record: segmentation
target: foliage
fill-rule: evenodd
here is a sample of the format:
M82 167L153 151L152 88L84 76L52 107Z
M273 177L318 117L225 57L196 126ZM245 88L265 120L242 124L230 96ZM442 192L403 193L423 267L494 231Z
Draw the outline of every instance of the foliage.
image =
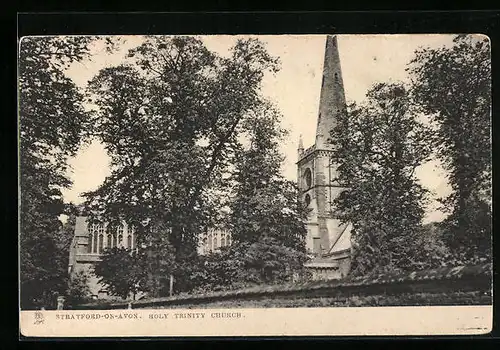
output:
M236 150L234 166L228 178L230 186L230 195L227 200L227 217L222 223L231 234L232 244L208 255L201 257L195 274L199 289L208 290L232 289L255 284L283 282L292 278L293 274L301 269L305 258L305 224L307 211L298 200L298 190L295 184L283 178L280 171L283 160L279 150L279 142L286 133L279 125L281 115L266 103L260 113L242 123L245 133L245 139Z
M89 276L86 272L80 271L71 276L69 283L65 301L69 308L75 307L77 305L83 304L91 301L91 293L90 288L88 284Z
M280 172L283 159L279 151L279 142L286 133L279 125L280 115L271 108L266 108L258 117L248 120L245 126L248 131L249 147L238 149L234 172L231 177L234 195L230 203L229 227L232 234L232 258L240 268L237 282L272 283L290 278L295 270L300 269L305 259L305 242L307 210L298 200L298 190L295 184L283 178Z
M420 247L420 251L419 268L435 268L445 266L455 266L460 265L450 260L450 253L448 247L444 244L443 235L442 223L433 223L423 225L416 236L414 244Z
M345 222L351 222L353 226L352 236L354 251L352 273L361 275L375 271L409 269L420 265L421 247L415 244L421 233L421 222L423 217L426 192L418 182L415 175L415 169L429 158L430 146L426 139L431 131L421 123L412 107L406 88L400 84L378 83L367 94L367 102L359 106L353 105L341 116L340 121L332 134L334 151L332 160L338 165L338 181L346 188L335 201L340 218Z
M452 214L445 220L447 243L454 253L470 259L486 256L491 257L491 126L491 78L490 45L488 38L474 35L460 35L455 38L452 46L434 49L426 48L417 51L408 68L412 78L414 98L423 112L431 116L433 121L439 128L433 144L441 161L449 174L448 180L453 192L443 200L443 208Z
M63 293L66 285L65 279L67 266L64 262L68 251L61 250L58 242L54 236L62 227L57 217L65 211L60 189L69 186L70 182L65 175L67 170L66 159L76 152L84 133L86 118L82 105L82 95L72 81L64 75L64 70L73 62L80 60L88 54L88 48L91 38L83 37L62 38L52 37L29 37L21 39L19 53L19 102L20 170L20 204L21 288L21 307L25 309L55 304L54 294Z
M203 293L209 291L214 291L232 289L237 282L239 272L241 267L235 259L233 259L233 253L228 247L222 247L219 251L210 253L203 256L199 256L196 266L196 270L192 273L192 278L197 282L193 289L194 293L198 292Z
M145 292L152 297L156 297L168 294L168 277L175 272L176 265L174 259L174 251L165 234L161 234L164 229L158 225L152 226L150 226L151 231L145 233L143 243L133 249L120 247L110 248L105 249L101 259L94 268L94 272L101 282L108 287L111 294L117 296L124 298L131 296L135 299L137 292Z
M145 240L146 232L167 237L174 251L175 261L173 268L177 287L181 289L190 288L189 261L195 257L199 234L212 224L217 216L221 194L226 193L227 183L222 174L228 172L243 130L243 122L253 117L263 104L259 89L264 73L277 70L277 61L269 55L259 41L252 39L238 41L227 58L209 51L199 39L191 37L146 37L142 45L129 51L129 57L136 65L123 65L103 69L89 84L93 104L97 106L94 121L96 134L103 141L112 161L112 173L97 190L87 194L87 204L91 211L110 223L125 220L137 229L139 245ZM165 230L150 229L155 225L161 225Z
M186 271L178 269L186 268L186 264L178 264L175 260L175 251L168 239L168 234L162 234L162 232L166 232L156 225L156 230L149 235L145 244L138 248L138 251L142 251L142 255L139 255L139 258L143 259L142 264L145 264L144 271L147 275L147 281L143 290L153 297L168 295L169 291L170 275L178 275ZM181 291L189 288L189 281L181 279L175 285L177 291Z
M21 307L24 309L51 305L55 305L55 294L64 292L66 285L68 247L69 243L66 229L61 231L60 215L66 213L62 198L61 189L72 184L67 177L67 158L75 154L81 143L88 134L90 124L83 106L83 94L65 74L65 70L71 65L89 56L91 52L91 44L97 41L96 36L58 37L23 37L19 44L19 86L20 188L20 223ZM114 41L109 38L105 38L106 49L112 52Z
M141 291L145 291L147 282L146 257L141 253L136 250L131 250L127 248L116 248L106 249L102 255L102 260L94 266L94 272L99 278L99 282L107 286L110 293L121 297L125 299L132 294L134 300L136 294Z

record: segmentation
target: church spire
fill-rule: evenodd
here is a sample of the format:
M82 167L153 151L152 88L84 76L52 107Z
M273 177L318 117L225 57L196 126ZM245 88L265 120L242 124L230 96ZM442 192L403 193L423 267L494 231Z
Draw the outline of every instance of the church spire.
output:
M338 48L336 36L327 36L325 50L322 82L316 136L316 149L327 149L332 148L328 141L331 131L334 127L339 115L345 108L346 104Z

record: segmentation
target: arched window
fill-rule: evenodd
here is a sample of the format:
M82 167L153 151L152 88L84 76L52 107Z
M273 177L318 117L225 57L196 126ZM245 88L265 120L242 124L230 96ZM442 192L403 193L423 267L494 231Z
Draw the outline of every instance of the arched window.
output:
M93 234L93 247L92 249L93 253L98 253L98 233L95 231Z
M107 236L107 239L106 246L109 250L110 249L112 248L113 240L113 236L110 232Z
M93 239L93 234L91 233L89 233L89 238L87 248L87 253L92 253Z
M123 244L123 232L124 230L123 225L119 225L117 228L116 235L115 247L121 247Z
M91 227L91 244L92 248L91 252L94 253L98 253L98 238L100 225L98 224L92 224Z
M104 248L104 224L100 223L97 227L98 237L98 249L97 253L101 254L103 252Z
M226 245L226 238L225 234L222 234L221 243L221 247L225 247Z
M104 236L103 234L99 234L98 251L98 253L102 253L103 251Z
M89 237L87 251L88 253L92 253L95 252L96 246L97 248L96 239L96 233L95 226L96 225L92 224L88 226L89 232Z
M210 234L208 234L207 241L207 247L206 245L207 251L211 251L212 249L212 235Z
M129 233L127 237L127 248L132 248L132 235Z
M308 167L305 171L304 176L306 187L306 188L310 188L312 184L312 174L310 169Z
M214 235L213 243L214 245L214 249L217 249L218 247L218 243L217 236Z
M337 82L339 81L338 73L334 73L334 77L336 83Z
M309 194L306 194L304 200L305 203L307 207L308 207L311 201L311 198Z

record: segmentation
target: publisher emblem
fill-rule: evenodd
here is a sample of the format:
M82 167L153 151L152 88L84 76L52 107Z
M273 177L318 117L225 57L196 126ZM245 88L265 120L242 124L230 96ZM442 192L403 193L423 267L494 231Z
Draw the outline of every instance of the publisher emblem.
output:
M43 324L44 322L44 316L42 312L38 311L36 311L34 315L35 321L34 319L34 324L37 325Z

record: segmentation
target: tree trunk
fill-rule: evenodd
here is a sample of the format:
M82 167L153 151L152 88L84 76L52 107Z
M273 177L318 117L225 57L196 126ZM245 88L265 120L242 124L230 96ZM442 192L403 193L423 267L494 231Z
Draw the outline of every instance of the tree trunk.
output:
M174 277L171 273L170 275L170 279L169 292L170 297L174 296L173 295L173 291Z

